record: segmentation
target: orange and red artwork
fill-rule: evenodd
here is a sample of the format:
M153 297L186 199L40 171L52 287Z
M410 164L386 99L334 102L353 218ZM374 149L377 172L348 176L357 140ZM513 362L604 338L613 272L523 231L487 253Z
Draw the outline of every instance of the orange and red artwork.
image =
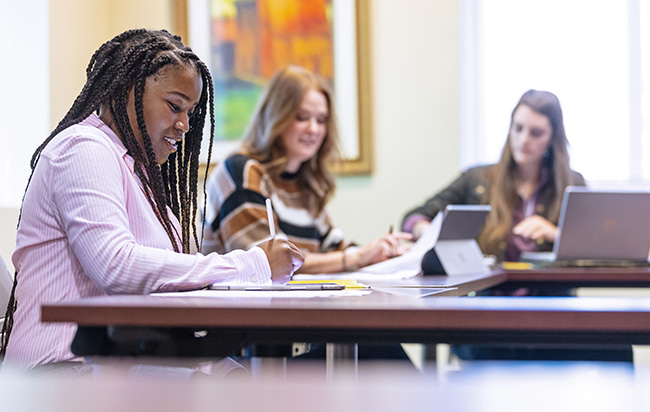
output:
M276 71L288 65L298 65L312 70L332 82L334 69L332 26L332 0L210 0L211 26L211 55L210 68L215 82L216 136L218 140L237 140L241 138L264 85Z

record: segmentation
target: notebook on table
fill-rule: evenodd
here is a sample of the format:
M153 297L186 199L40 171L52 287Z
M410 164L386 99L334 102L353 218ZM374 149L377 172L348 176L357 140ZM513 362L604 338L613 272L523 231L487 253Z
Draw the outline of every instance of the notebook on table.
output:
M650 191L637 191L591 190L585 187L570 187L565 190L558 225L558 234L552 252L523 252L520 257L521 261L559 266L647 266L650 249Z

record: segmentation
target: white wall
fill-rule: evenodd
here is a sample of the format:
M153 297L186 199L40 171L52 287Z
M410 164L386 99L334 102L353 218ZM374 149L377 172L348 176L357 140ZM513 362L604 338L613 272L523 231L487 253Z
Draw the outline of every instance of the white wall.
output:
M50 130L54 129L69 109L86 81L85 69L94 51L106 41L118 34L130 28L144 27L156 29L163 28L169 29L171 25L171 1L151 0L50 0L50 29L46 36L49 40L51 49L50 74L53 80L51 86L50 114L51 118ZM18 2L23 0L9 0Z
M350 239L364 243L387 231L391 224L398 226L405 211L415 206L449 182L459 171L459 109L458 0L370 0L371 71L373 88L374 170L371 176L339 177L337 192L329 207L335 223L345 231ZM29 157L36 146L48 133L49 113L58 120L69 106L83 83L83 71L91 53L105 39L122 30L113 20L123 22L119 18L98 19L92 31L72 22L89 22L106 8L106 3L77 0L59 0L51 5L51 27L48 34L47 16L29 14L14 20L12 34L0 36L4 50L15 43L24 54L25 45L35 41L40 51L49 39L52 50L51 75L53 79L51 104L35 107L36 120L46 123L41 132L32 132L33 143L17 139L14 131L21 131L21 138L25 138L25 127L19 127L13 114L24 112L28 104L11 104L11 111L0 110L0 114L13 113L3 124L12 126L0 128L3 143L10 141L26 148L25 156L19 154L18 146L1 151L12 163L25 168ZM163 22L171 20L169 5L152 14L134 16L129 26L168 26ZM11 186L17 188L10 196L10 205L19 205L27 178L18 177L14 179L3 179L0 188L0 199L7 195ZM0 0L0 7L26 7L22 3L28 3L32 11L35 3L47 6L47 0ZM33 98L33 88L27 94L24 84L17 96ZM4 23L6 14L0 8L0 23ZM21 74L30 65L17 64ZM43 82L41 88L47 97L47 84ZM118 5L131 4L128 0L119 0ZM20 42L15 42L16 33L22 33ZM41 69L48 67L45 59L40 65ZM0 24L1 33L5 33L6 25ZM0 81L7 81L6 76L0 76Z
M47 0L0 0L0 49L3 57L0 66L0 141L0 157L0 207L18 207L22 198L30 171L29 160L38 143L44 139L49 129L49 53L48 42L49 20Z
M371 177L339 177L336 195L329 206L334 222L344 230L350 239L364 243L386 232L392 223L397 228L404 213L424 200L448 183L459 173L459 100L458 0L370 0L373 93L374 170Z
M15 246L15 232L18 215L18 210L30 172L29 160L38 143L47 135L49 128L49 49L48 45L49 17L47 0L31 0L27 2L19 0L0 0L0 47L3 57L0 66L0 133L0 177L0 254L13 275L13 265L10 258Z

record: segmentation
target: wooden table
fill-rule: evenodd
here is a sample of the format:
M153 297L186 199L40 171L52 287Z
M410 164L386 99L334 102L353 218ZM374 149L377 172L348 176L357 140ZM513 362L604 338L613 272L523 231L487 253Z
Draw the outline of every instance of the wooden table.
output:
M84 299L67 303L47 304L42 307L42 321L47 322L74 322L80 326L72 351L82 355L220 356L236 353L241 347L251 344L282 344L294 342L323 342L346 343L379 342L446 343L518 343L583 345L592 344L615 346L650 343L650 299L576 298L445 297L424 299L411 299L381 294L373 294L362 298L292 299L163 298L154 296L112 296Z
M449 277L445 276L423 276L403 281L396 290L439 287L435 289L413 291L415 295L428 294L441 297L423 299L378 292L360 298L318 299L226 299L141 296L110 296L42 306L42 320L46 322L72 322L79 325L72 352L82 356L105 355L171 356L176 357L221 356L239 353L243 347L285 344L295 342L324 342L339 345L373 342L450 343L519 343L543 345L595 345L619 348L634 344L650 344L650 301L645 299L508 297L449 298L441 296L460 295L505 283L528 285L555 283L565 285L650 286L650 271L646 268L629 269L549 269L530 271L498 271L485 275ZM372 287L383 292L395 285L378 282Z
M650 267L612 268L579 268L575 267L559 268L548 268L523 270L508 270L498 269L487 274L453 276L439 275L420 275L413 278L396 281L394 280L383 281L379 278L373 282L363 281L373 286L406 287L434 287L441 288L452 287L457 289L459 297L474 291L481 291L496 286L507 284L513 286L533 286L537 285L554 286L565 288L570 287L650 287Z
M618 268L577 268L543 268L528 270L513 270L503 271L508 282L513 282L531 284L537 284L541 283L548 284L561 284L579 287L584 286L611 287L650 287L650 268L646 267Z

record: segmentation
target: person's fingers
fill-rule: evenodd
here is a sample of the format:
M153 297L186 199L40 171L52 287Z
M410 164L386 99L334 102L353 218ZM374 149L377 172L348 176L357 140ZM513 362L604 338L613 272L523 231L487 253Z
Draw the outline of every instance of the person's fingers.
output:
M395 238L399 240L413 240L413 234L404 232L394 232L390 234Z
M513 231L514 234L527 238L530 237L530 230L526 227L520 227L517 231Z
M535 237L536 228L532 227L526 227L521 231L520 235L526 238L532 239L536 238Z
M398 255L396 256L400 256L409 251L413 246L413 244L411 243L409 244L401 244L398 249Z
M386 242L382 242L381 247L381 256L382 258L386 258L390 256L392 248L391 242L387 241Z
M298 255L302 256L302 254L297 246L290 242L288 242L290 249L295 253L300 254Z
M513 234L520 235L526 237L530 237L535 230L540 227L540 223L530 219L523 220L513 228Z
M377 254L384 258L388 256L393 247L393 246L390 241L386 239L381 239L383 240L379 243L379 247L376 250L376 254Z
M286 283L294 272L301 267L304 262L304 257L298 248L289 241L279 238L275 238L263 242L258 245L264 250L271 266L272 276L273 283Z
M526 230L528 223L526 220L524 220L515 225L513 229L514 230L512 230L514 234L521 235L528 230Z
M392 232L384 235L367 244L359 250L359 254L361 266L378 262L398 256L404 253L404 251L409 249L409 247L404 247L402 240L413 240L413 234L402 232Z
M401 239L395 234L391 234L388 236L388 240L390 243L391 247L396 248L401 244Z
M294 246L295 250L292 249L291 257L292 273L292 274L301 267L304 263L304 257L300 251Z
M282 240L282 247L285 248L289 258L287 263L290 264L290 275L300 268L304 262L304 257L298 248L292 243L286 240Z
M513 234L527 238L536 240L542 238L551 241L554 237L555 226L549 222L542 218L538 219L525 220L521 222L513 228Z
M392 258L400 255L401 246L402 242L397 237L393 237L392 241L390 245L390 250L388 255L387 258Z
M542 232L537 228L533 230L532 230L528 236L526 237L533 240L538 240L536 239L542 238Z

